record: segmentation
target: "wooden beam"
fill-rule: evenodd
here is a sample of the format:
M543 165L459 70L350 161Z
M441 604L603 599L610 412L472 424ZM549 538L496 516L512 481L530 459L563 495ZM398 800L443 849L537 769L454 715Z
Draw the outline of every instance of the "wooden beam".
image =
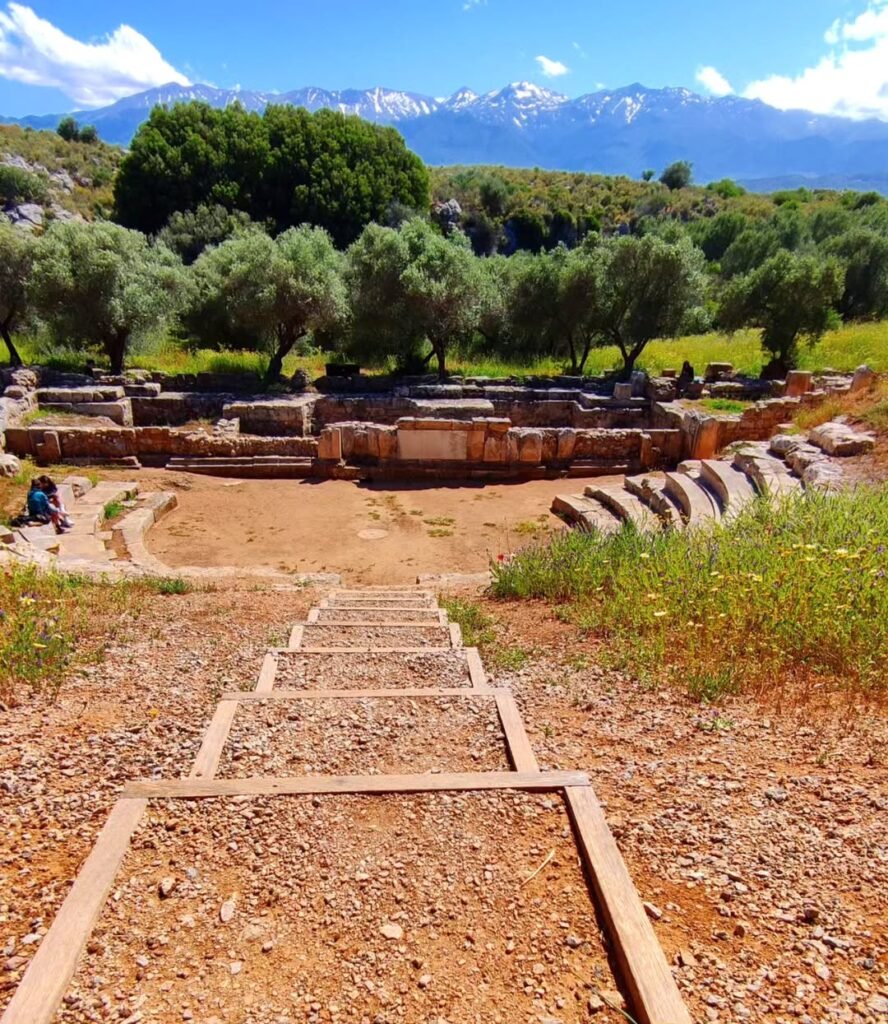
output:
M640 1024L693 1024L671 971L592 787L566 787L565 797L574 824L578 845L589 874L601 914L618 960L623 981L630 996L632 1011Z
M370 793L494 790L557 790L566 787L584 787L589 785L588 776L578 772L483 772L473 773L355 776L256 777L241 779L217 779L149 780L130 783L125 790L126 796L151 799L166 798L187 799L250 795L270 795Z
M218 767L224 745L228 737L233 720L239 705L237 700L222 699L217 706L206 732L200 749L189 776L193 779L212 779Z
M319 619L319 608L315 607L310 609L307 615L306 620L306 624L317 624Z
M131 840L147 806L147 800L123 798L117 801L52 924L30 963L0 1021L4 1024L50 1024L55 1018L57 1009L69 986L84 947L101 912Z
M455 649L461 649L463 645L461 629L458 623L449 623L450 642L450 646Z
M394 619L390 621L349 621L329 620L322 622L307 622L306 625L328 628L333 627L343 629L372 628L437 630L443 633L448 625L444 624L435 621L417 622L405 622L401 620ZM453 624L449 630L453 631Z
M274 653L268 652L264 657L256 687L256 691L261 692L271 691L273 689L277 668L277 659Z
M488 681L480 656L478 649L475 647L464 648L468 668L473 688L477 690L489 691L490 687Z
M495 695L497 707L510 758L516 771L538 771L538 763L531 746L517 705L511 692L507 690L498 689L492 691Z
M452 697L493 697L496 691L479 692L468 686L460 688L397 688L357 689L304 690L280 688L272 692L248 691L231 691L223 693L219 699L226 701L253 702L270 700L321 699L398 698Z
M301 649L304 627L302 624L298 624L293 627L290 635L288 649Z
M364 655L369 653L376 654L452 654L455 649L449 646L407 647L304 647L282 649L284 653L313 654L355 654Z

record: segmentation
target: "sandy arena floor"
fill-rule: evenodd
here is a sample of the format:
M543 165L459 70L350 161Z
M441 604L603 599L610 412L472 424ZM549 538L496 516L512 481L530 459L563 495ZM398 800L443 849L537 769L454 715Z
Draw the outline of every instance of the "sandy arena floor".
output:
M436 486L432 487L392 484L368 485L342 481L245 481L145 470L139 477L144 486L175 490L180 504L148 534L147 544L154 555L171 565L221 566L226 565L266 566L287 571L341 573L349 584L411 583L420 573L479 572L486 570L491 558L516 549L563 526L549 511L554 496L566 492L581 493L586 480L535 481L519 484Z

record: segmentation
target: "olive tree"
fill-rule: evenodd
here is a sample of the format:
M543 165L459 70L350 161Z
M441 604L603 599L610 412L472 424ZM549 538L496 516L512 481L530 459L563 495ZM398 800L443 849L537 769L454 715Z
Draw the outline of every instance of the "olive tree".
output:
M445 376L447 351L454 342L469 340L479 324L483 307L484 284L479 260L473 255L468 239L459 231L446 238L417 218L407 223L398 231L371 225L349 250L347 274L352 302L354 345L364 347L373 339L378 353L408 357L425 341L431 349L422 359L424 365L436 359L439 376Z
M60 341L85 346L99 342L110 363L112 373L122 373L126 356L133 343L166 323L176 312L184 296L184 279L181 263L171 251L161 244L151 244L143 234L108 222L88 223L67 222L53 224L37 244L33 275L33 292L36 310Z
M704 288L703 255L687 237L671 243L652 234L639 239L629 236L606 240L599 247L597 330L601 344L613 344L619 349L623 362L622 375L628 379L647 344L656 338L677 336L689 311L701 303Z
M13 227L5 218L0 217L0 334L7 347L10 365L14 367L22 366L22 359L13 342L12 334L19 326L28 309L30 284L33 268L35 241L30 233Z
M838 319L834 307L842 295L844 282L843 267L834 259L793 253L781 250L752 272L732 281L723 293L719 315L720 323L729 330L752 326L762 330L762 346L772 359L762 375L781 375L796 366L799 340L806 339L812 344Z
M193 266L194 298L185 320L199 336L212 343L219 342L207 333L217 330L229 337L240 336L243 343L268 352L270 359L267 372L268 379L273 380L281 375L284 360L298 342L312 332L330 332L347 317L346 295L341 275L341 257L324 229L303 225L289 229L274 239L259 230L248 231L206 251Z

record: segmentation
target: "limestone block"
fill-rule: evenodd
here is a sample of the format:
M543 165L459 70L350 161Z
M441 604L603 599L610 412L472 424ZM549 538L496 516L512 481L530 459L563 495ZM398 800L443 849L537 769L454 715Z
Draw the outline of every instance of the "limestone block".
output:
M833 421L821 425L812 430L809 436L809 442L821 449L829 455L841 457L852 456L865 453L872 450L875 444L873 435L855 431L844 423Z
M159 383L147 382L145 383L129 383L125 385L123 389L126 397L141 397L146 398L157 397L161 392L161 386Z
M398 457L398 434L397 430L390 428L381 428L377 430L377 438L379 457L382 460L394 459Z
M0 454L0 476L7 477L15 477L21 470L21 464L19 460L16 456L9 454Z
M441 419L430 417L417 417L414 421L413 428L419 430L450 430L464 427L466 425L451 419Z
M718 418L707 416L693 417L688 434L688 449L686 453L687 458L699 460L710 459L714 457L720 446L721 430L721 424Z
M792 370L787 374L784 392L786 397L798 397L812 390L813 386L813 374L808 371Z
M505 435L506 453L506 460L510 465L519 462L520 437L516 431L510 431Z
M577 435L577 431L570 428L558 430L557 441L556 458L560 461L568 461L573 458Z
M506 435L503 433L489 434L486 438L484 446L483 461L491 463L502 463L506 461L507 453L507 448Z
M704 383L710 383L726 379L732 376L734 372L733 364L726 362L712 362L707 365L704 377Z
M510 419L506 418L491 417L484 420L488 434L497 435L503 435L509 430L512 424Z
M120 399L115 401L87 402L74 404L72 408L76 414L87 416L102 416L121 426L131 426L133 422L132 408L129 399Z
M851 392L855 392L865 390L873 386L877 378L876 372L866 365L860 365L854 372L850 387ZM10 389L6 389L8 395Z
M342 459L342 438L340 429L336 427L325 427L322 431L318 440L318 458L339 461Z
M400 459L414 461L465 461L467 457L467 432L447 430L404 430L398 429L398 450Z
M62 453L58 431L44 431L41 442L35 446L35 453L38 464L44 466L61 461Z
M367 457L374 459L379 459L379 431L377 427L373 425L369 425L366 431L366 441Z
M631 399L633 395L633 386L631 382L619 382L614 385L613 398L617 401L627 401Z
M519 444L518 459L521 463L534 464L539 464L542 460L543 436L541 431L532 430L523 432L518 439Z
M484 458L484 449L486 436L486 430L473 427L467 434L467 459L472 462L481 462Z

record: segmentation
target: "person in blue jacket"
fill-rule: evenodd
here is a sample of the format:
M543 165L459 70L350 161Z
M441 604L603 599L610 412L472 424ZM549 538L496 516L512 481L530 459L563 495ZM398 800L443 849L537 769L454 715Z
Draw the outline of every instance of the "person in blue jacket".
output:
M51 504L47 495L42 488L39 480L33 479L31 483L27 499L27 513L30 520L45 524L52 523L58 533L64 532L65 528L59 511Z

